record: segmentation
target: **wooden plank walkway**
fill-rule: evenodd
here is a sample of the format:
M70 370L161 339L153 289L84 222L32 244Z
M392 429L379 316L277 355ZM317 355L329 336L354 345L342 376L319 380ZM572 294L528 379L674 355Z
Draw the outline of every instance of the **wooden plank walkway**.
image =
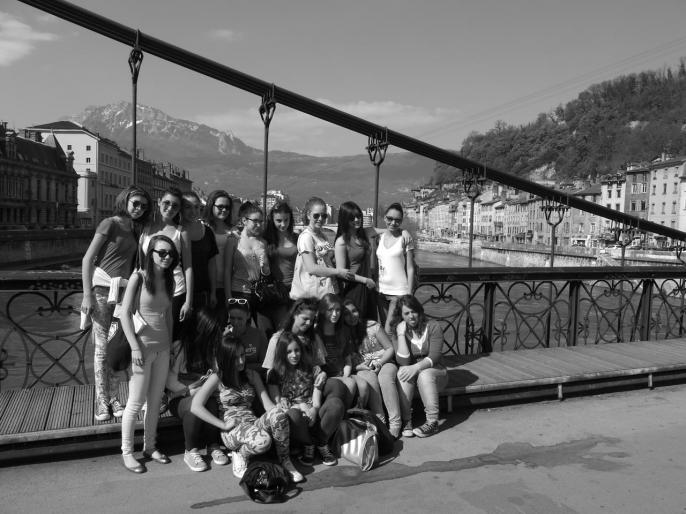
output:
M451 411L456 404L472 406L498 401L525 400L545 396L563 398L566 393L588 393L619 386L651 387L659 380L686 380L686 338L654 342L620 343L588 346L496 352L485 355L446 358L450 383L442 394L446 399L447 410ZM0 449L9 449L15 446L54 440L86 439L105 434L116 434L120 432L120 421L112 419L104 422L94 421L94 387L90 385L24 390L8 390L0 393ZM160 419L160 427L178 425L178 421L167 412ZM120 400L125 403L128 396L128 384L122 383L120 387ZM136 429L142 430L142 416L138 417Z

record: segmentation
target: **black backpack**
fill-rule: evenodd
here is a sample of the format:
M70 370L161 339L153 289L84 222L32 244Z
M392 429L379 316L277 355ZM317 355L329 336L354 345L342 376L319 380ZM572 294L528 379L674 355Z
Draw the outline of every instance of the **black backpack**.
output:
M285 470L281 465L269 462L256 460L250 462L239 484L252 501L259 503L282 503L289 498L286 494L289 484L289 477Z

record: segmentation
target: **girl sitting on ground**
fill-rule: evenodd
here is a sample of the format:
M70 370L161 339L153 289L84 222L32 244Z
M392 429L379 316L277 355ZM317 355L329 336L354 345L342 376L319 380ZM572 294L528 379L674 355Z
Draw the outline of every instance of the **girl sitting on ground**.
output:
M239 340L227 334L223 338L217 352L217 365L216 372L211 373L200 389L193 397L191 411L194 415L220 429L223 443L232 452L233 474L240 479L246 471L249 458L266 452L274 441L277 457L294 482L299 482L305 479L291 462L289 451L290 436L288 416L284 410L273 403L258 373L245 367L245 351ZM210 396L218 392L222 417L212 414L205 405ZM257 395L266 411L259 419L253 410L252 405Z
M268 374L269 392L276 402L286 409L291 422L291 433L295 439L304 444L304 451L300 458L301 463L312 466L315 446L322 446L326 445L328 437L321 428L318 417L318 413L321 407L323 384L315 385L315 377L321 373L319 366L313 366L311 360L311 354L303 348L301 340L291 332L285 331L279 335L276 347L274 362L274 367ZM335 465L336 461L323 459L323 463L327 465Z
M169 369L172 334L172 301L174 289L174 270L180 258L173 241L164 235L154 235L150 241L143 270L132 275L128 283L122 306L121 324L131 349L132 373L129 383L129 396L122 420L122 450L124 466L130 471L141 474L147 470L133 455L135 421L143 405L147 401L144 422L144 443L143 456L163 464L169 463L170 459L156 448L156 435L159 416L159 407ZM144 321L137 334L134 327L133 316L135 311Z

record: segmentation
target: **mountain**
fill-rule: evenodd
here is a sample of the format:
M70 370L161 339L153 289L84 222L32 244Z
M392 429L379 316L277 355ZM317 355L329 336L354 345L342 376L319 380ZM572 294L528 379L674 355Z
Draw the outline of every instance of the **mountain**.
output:
M194 185L208 192L219 187L239 196L256 198L261 194L263 167L263 151L249 146L234 135L202 124L175 118L153 107L137 105L137 147L142 148L146 159L171 162L190 171ZM303 205L310 195L320 196L333 205L352 199L363 207L373 205L374 169L367 155L339 157L317 157L282 151L269 151L269 189L281 189L289 195L294 205ZM409 153L389 153L381 168L379 201L381 205L408 199L410 189L425 180L432 172L434 164L431 160ZM67 118L82 124L90 130L115 141L123 148L131 147L132 133L131 104L126 102L101 106L89 106L81 113Z
M472 133L464 141L460 152L462 156L507 172L525 176L562 179L602 175L620 169L629 163L648 161L663 152L675 155L686 155L686 63L682 58L677 71L669 68L628 75L590 86L575 99L548 112L539 114L536 120L522 126L514 126L501 121L484 134ZM437 163L433 181L440 183L454 180L455 171Z

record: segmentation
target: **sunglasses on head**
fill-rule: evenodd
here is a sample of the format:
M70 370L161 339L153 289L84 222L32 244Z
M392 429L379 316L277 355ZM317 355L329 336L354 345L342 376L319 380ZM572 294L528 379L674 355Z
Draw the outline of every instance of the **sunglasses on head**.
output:
M246 305L248 304L248 300L243 298L229 298L227 301L228 305L232 305L236 304L241 305Z
M313 213L311 215L314 220L325 219L329 218L328 217L328 213Z
M170 257L173 255L171 251L163 249L164 250L152 250L153 252L158 254L161 259L164 259L169 256Z
M144 202L136 200L130 200L131 206L135 209L147 210L148 206L147 202Z

